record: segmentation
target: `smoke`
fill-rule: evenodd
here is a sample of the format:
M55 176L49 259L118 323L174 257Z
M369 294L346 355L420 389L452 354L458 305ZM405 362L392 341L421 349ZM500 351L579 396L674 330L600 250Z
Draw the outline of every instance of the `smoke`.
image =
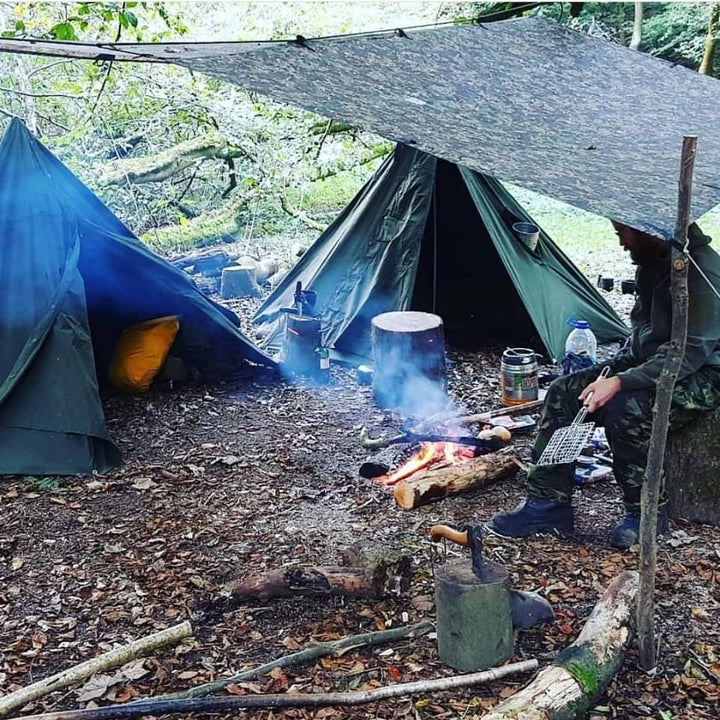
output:
M447 392L445 356L434 352L428 352L426 348L413 347L412 339L403 346L397 347L383 354L382 361L376 363L374 370L374 392L376 400L381 407L394 410L403 415L421 419L445 411L451 412L457 409L449 397Z

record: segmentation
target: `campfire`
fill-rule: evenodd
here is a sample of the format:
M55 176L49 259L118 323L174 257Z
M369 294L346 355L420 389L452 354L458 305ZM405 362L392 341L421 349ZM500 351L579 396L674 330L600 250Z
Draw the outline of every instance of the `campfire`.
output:
M476 457L476 448L471 446L449 442L422 442L420 450L408 460L393 472L376 478L376 481L386 486L392 486L420 471L432 467L445 467L467 461Z
M511 440L510 432L501 426L482 430L478 435L440 434L421 434L409 432L390 438L370 439L363 427L361 441L364 447L375 449L401 443L419 443L421 449L394 471L381 470L384 474L374 472L379 466L368 462L370 474L363 475L386 487L391 488L396 501L401 508L410 509L446 496L485 486L493 481L512 476L517 472L518 465L512 457L499 453Z

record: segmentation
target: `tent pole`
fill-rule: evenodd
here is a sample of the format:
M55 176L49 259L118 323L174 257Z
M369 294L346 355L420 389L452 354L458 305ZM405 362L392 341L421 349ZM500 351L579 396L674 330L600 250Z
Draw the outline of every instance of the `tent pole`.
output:
M437 168L434 182L432 199L433 221L433 280L432 313L436 314L437 296Z

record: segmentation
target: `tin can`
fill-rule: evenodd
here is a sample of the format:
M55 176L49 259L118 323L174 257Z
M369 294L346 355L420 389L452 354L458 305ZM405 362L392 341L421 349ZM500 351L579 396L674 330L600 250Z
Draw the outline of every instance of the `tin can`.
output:
M503 405L516 405L538 400L538 371L537 356L535 352L528 348L508 348L503 353L501 361L501 379L502 401Z

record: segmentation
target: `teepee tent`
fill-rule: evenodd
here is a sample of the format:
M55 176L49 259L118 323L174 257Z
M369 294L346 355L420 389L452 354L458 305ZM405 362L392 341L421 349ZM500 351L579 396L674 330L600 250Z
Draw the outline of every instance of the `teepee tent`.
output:
M384 164L306 253L260 308L253 321L267 330L266 348L277 351L280 343L280 310L292 305L296 282L317 293L317 305L322 317L324 342L343 356L370 357L370 321L376 314L394 310L422 310L438 313L449 328L472 325L479 336L507 340L537 335L552 358L561 358L568 329L565 320L572 317L588 320L600 343L621 340L628 334L624 324L592 285L542 230L535 250L531 250L512 233L513 223L533 221L498 180L400 144Z
M181 327L172 352L202 368L235 366L243 359L267 365L273 362L241 335L235 315L206 299L183 272L173 267L142 245L111 211L27 130L20 121L14 118L0 144L0 426L0 474L72 474L106 470L119 463L119 453L106 432L97 379L104 374L117 341L127 326L165 315L178 315Z

